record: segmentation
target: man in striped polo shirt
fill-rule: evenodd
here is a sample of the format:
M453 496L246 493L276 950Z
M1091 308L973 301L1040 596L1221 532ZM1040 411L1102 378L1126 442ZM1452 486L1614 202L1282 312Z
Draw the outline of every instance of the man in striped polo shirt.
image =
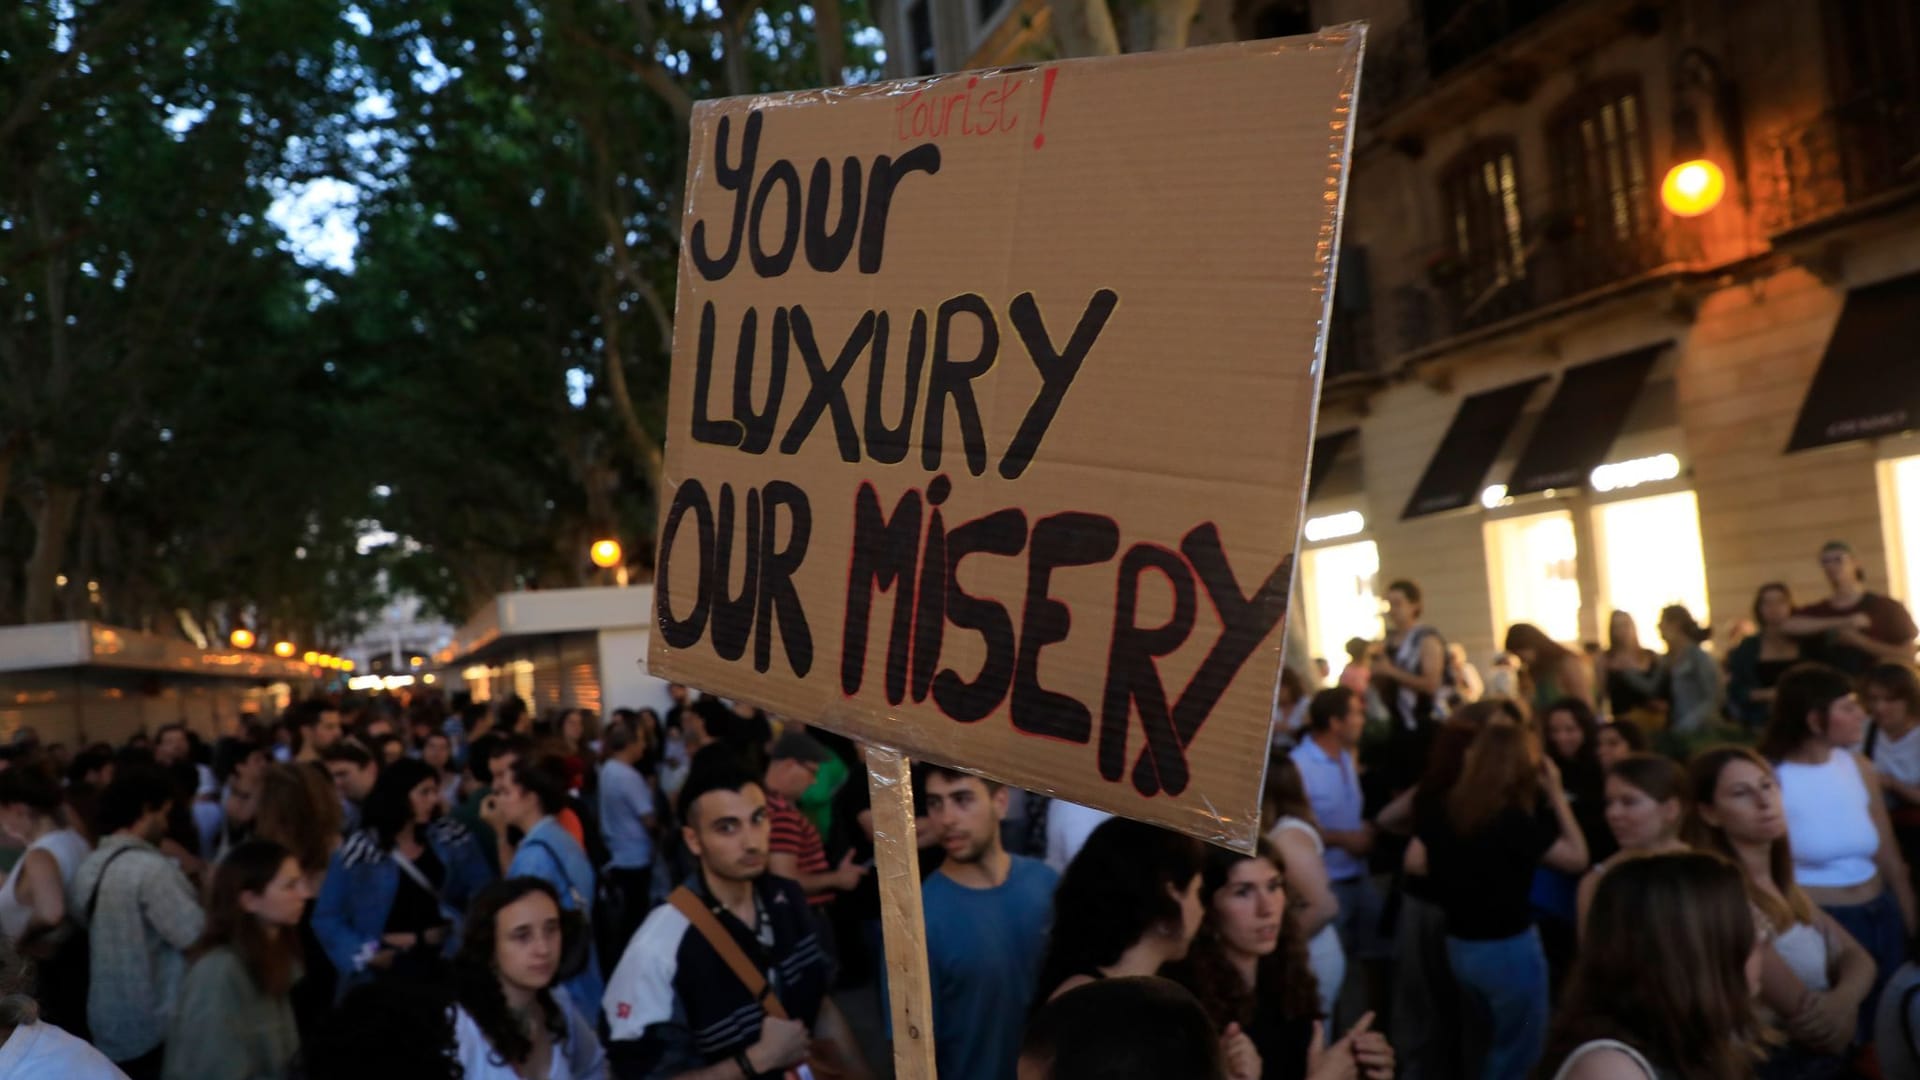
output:
M764 782L769 816L769 871L800 883L824 928L827 908L839 893L855 889L867 871L850 851L835 868L828 860L820 833L795 804L808 789L831 752L817 740L798 730L790 730L773 743Z

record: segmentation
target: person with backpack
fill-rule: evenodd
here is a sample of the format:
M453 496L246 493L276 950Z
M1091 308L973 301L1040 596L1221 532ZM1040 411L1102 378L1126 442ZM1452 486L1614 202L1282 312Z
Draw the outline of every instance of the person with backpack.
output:
M133 1080L156 1080L161 1074L168 1028L186 966L186 951L202 937L206 917L184 872L156 846L166 834L175 792L170 778L151 766L122 767L101 796L99 810L100 845L75 873L74 894L81 904L89 941L88 1021L94 1044Z

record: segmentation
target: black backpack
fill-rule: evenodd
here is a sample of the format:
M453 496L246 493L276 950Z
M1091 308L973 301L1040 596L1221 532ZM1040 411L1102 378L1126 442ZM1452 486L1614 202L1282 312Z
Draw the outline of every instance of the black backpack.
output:
M91 1040L87 1016L87 1005L90 987L90 928L108 869L120 856L135 848L124 847L106 859L86 906L87 922L83 926L69 913L61 925L64 935L45 959L37 962L39 976L37 997L41 1019L60 1027L81 1040Z

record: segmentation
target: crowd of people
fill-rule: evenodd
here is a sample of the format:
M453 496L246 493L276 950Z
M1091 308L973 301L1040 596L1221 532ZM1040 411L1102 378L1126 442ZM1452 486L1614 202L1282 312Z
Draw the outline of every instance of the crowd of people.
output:
M1257 848L1247 854L924 764L915 779L935 1057L947 1080L1283 1080L1920 1077L1920 971L1910 962L1920 831L1920 702L1912 621L1896 602L1863 590L1851 552L1834 543L1822 555L1834 595L1798 608L1782 585L1759 590L1752 632L1718 658L1690 613L1672 607L1661 621L1664 654L1641 646L1630 616L1614 614L1608 646L1582 654L1523 624L1484 679L1423 615L1415 583L1389 586L1381 641L1352 643L1349 666L1317 693L1295 672L1284 681ZM844 1009L849 986L886 982L872 817L861 747L831 733L675 687L670 710L532 711L520 699L313 698L267 723L250 716L209 742L180 725L77 751L25 737L0 754L0 826L23 850L0 888L0 1077L198 1079L461 1076L504 1080L846 1078L887 1075L887 1060Z

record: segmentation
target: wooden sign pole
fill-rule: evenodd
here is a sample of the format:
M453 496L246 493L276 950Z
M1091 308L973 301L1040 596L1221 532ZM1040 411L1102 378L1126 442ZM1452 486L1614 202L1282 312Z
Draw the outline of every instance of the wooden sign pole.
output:
M910 760L898 751L869 745L866 750L872 806L876 855L875 871L879 881L892 1026L896 1080L936 1080L930 989Z

